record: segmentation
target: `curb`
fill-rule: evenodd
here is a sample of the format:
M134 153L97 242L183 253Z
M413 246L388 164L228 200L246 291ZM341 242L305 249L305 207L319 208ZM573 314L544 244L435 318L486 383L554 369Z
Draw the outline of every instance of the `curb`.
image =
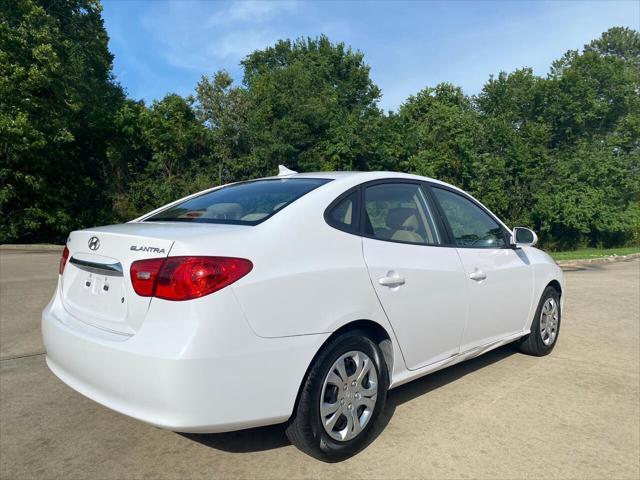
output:
M640 258L640 253L635 253L631 254L618 256L616 255L611 256L594 258L590 259L570 260L563 260L555 262L562 268L565 269L570 269L578 267L582 267L594 264L604 264L628 261Z
M61 251L64 247L64 245L44 244L0 244L0 251Z

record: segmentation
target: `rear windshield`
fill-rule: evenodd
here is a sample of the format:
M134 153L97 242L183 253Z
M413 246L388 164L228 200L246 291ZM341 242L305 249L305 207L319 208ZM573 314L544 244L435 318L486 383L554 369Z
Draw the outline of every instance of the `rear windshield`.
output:
M267 219L300 197L329 181L325 179L303 178L291 178L289 179L275 179L252 181L230 185L195 197L175 205L148 218L144 221L169 221L255 225Z

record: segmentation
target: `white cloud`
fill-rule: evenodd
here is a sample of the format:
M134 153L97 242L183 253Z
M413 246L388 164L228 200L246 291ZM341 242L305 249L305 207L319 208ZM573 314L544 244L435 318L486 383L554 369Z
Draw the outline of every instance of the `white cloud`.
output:
M637 2L408 2L244 1L224 2L178 1L169 2L145 2L144 16L140 17L139 32L113 31L114 41L129 36L143 42L143 46L132 44L127 47L140 54L128 66L129 74L153 78L152 74L141 73L139 63L162 66L167 78L155 78L139 88L146 91L157 85L171 84L171 74L189 89L200 74L210 74L221 68L228 69L237 80L243 75L238 63L252 51L266 48L282 38L313 37L325 32L333 42L341 42L365 53L365 62L371 66L371 77L382 89L381 107L395 109L411 94L442 81L448 81L463 87L466 93L477 94L491 74L531 66L538 75L545 75L552 60L571 48L578 48L614 24L637 27L639 8Z
M280 12L285 12L293 10L297 7L297 2L291 1L245 0L247 1L237 1L230 3L228 8L222 12L217 12L210 18L210 22L217 23L244 22L260 22L268 20Z
M239 31L229 32L218 40L211 43L207 46L207 52L213 57L235 60L242 59L248 54L256 50L275 43L278 39L274 33L266 30L245 30Z
M229 68L237 65L242 58L253 51L271 45L284 35L278 33L277 27L272 24L281 17L290 15L297 9L298 1L258 1L252 0L226 3L192 2L158 3L141 22L144 29L148 30L161 47L158 52L170 65L183 69L202 72L210 72L219 68ZM264 24L269 19L269 25Z

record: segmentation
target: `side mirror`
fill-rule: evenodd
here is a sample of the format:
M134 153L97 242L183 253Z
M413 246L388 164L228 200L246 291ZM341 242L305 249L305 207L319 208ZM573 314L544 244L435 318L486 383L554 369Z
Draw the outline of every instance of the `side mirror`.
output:
M512 247L518 248L526 246L533 246L537 243L538 239L537 235L531 230L527 228L521 227L515 227L512 232L511 243Z

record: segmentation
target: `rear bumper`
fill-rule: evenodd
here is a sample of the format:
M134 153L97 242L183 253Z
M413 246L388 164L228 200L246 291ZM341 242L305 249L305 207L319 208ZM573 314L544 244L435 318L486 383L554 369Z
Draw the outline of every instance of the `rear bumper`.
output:
M187 310L177 310L179 302L153 301L143 327L132 337L124 337L99 330L69 316L58 300L57 294L43 312L42 321L43 338L47 352L47 363L52 372L73 389L107 407L155 426L182 432L207 433L227 431L282 422L291 415L300 384L311 360L328 335L314 335L269 339L256 336L241 315L233 293L226 289L211 296L196 300ZM210 311L231 313L223 318L212 318Z

